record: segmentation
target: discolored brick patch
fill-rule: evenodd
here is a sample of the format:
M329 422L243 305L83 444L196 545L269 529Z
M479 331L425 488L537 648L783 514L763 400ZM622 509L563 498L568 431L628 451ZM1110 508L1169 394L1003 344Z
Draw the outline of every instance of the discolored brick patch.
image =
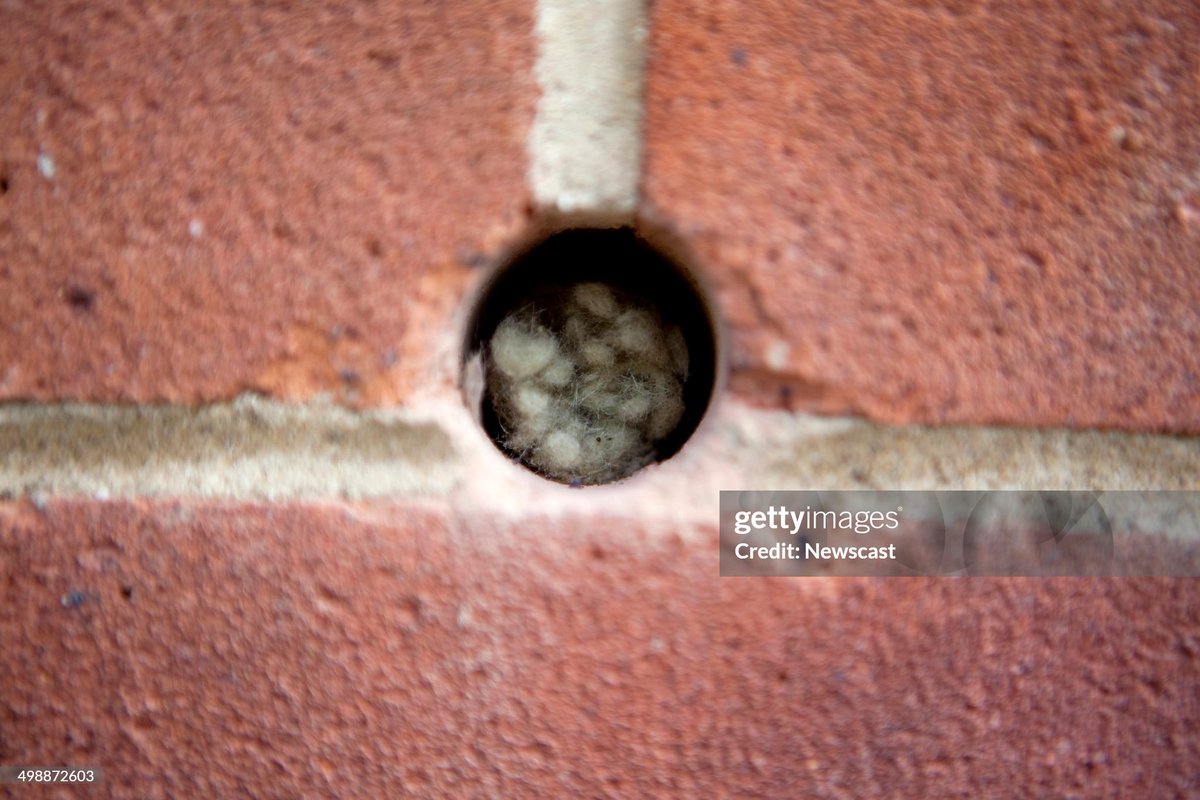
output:
M693 257L713 284L728 325L733 391L757 403L826 412L855 412L880 420L1089 426L1196 433L1200 423L1200 152L1200 8L1186 3L987 4L976 2L742 4L667 0L652 5L647 75L642 220Z
M105 769L104 794L119 797L225 795L648 796L740 796L915 797L969 795L1183 796L1196 783L1200 637L1195 580L1070 579L1030 580L718 579L716 530L672 530L608 519L530 517L518 524L443 509L393 505L220 506L195 503L109 504L54 502L0 507L0 762L94 764Z
M293 399L328 393L349 403L391 403L422 381L435 355L429 330L445 328L466 287L524 225L528 200L526 142L535 102L532 2L501 0L484 13L434 3L315 3L300 9L277 4L167 2L143 8L119 2L6 4L0 19L8 34L0 59L0 366L0 398L201 402L253 390Z

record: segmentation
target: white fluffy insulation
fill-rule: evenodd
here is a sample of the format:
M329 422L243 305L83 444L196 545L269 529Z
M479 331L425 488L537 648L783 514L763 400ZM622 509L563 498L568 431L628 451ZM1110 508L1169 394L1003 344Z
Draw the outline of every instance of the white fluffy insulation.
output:
M688 369L688 350L680 329L666 325L652 307L628 294L599 283L584 283L573 287L559 309L530 303L501 320L488 345L487 376L489 392L502 429L502 444L524 462L547 477L567 483L603 483L624 477L653 461L657 443L674 430L684 413L683 388Z

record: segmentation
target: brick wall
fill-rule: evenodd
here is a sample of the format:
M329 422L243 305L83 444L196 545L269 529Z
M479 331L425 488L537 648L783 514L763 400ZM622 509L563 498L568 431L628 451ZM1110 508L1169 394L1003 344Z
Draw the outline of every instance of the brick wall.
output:
M719 579L716 490L721 488L1200 488L1200 85L1200 12L1181 3L1002 6L978 2L797 4L493 2L475 8L419 3L100 3L5 3L0 81L0 764L98 765L106 774L97 796L1042 796L1187 796L1199 782L1196 592L1192 579ZM631 224L694 271L717 320L720 374L710 412L678 455L617 485L572 489L532 475L493 447L465 402L460 368L472 308L509 255L558 226Z

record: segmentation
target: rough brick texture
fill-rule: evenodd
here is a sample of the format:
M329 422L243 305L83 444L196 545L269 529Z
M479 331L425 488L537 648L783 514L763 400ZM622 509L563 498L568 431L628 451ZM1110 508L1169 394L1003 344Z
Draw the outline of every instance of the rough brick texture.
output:
M733 390L754 402L831 412L856 412L887 421L984 422L1200 432L1200 15L1195 3L986 3L964 0L885 3L821 2L756 4L662 0L653 4L646 90L643 219L694 256L715 287L728 323Z
M0 11L0 181L0 398L209 401L250 389L298 399L326 391L347 402L387 402L401 398L422 378L431 354L430 330L447 329L472 273L524 226L527 202L525 144L536 98L531 0L501 0L478 9L441 4L320 2L299 7L267 2L55 2L6 3Z
M1197 582L1189 580L1022 580L718 579L715 531L666 531L598 519L526 520L519 524L400 506L221 507L192 504L127 505L52 502L39 511L27 502L0 508L0 762L95 764L107 771L102 796L149 798L195 796L661 796L947 797L951 796L1174 797L1193 791L1200 777Z

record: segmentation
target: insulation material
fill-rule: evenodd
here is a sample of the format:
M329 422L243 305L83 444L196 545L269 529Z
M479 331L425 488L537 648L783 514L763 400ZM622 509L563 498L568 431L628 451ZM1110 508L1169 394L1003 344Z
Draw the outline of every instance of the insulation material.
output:
M596 484L621 479L655 460L657 444L674 430L684 413L683 389L688 373L688 347L678 327L665 324L654 308L632 294L598 283L580 283L550 301L524 304L499 323L487 347L487 390L500 424L502 445L527 465L549 478L568 483Z

